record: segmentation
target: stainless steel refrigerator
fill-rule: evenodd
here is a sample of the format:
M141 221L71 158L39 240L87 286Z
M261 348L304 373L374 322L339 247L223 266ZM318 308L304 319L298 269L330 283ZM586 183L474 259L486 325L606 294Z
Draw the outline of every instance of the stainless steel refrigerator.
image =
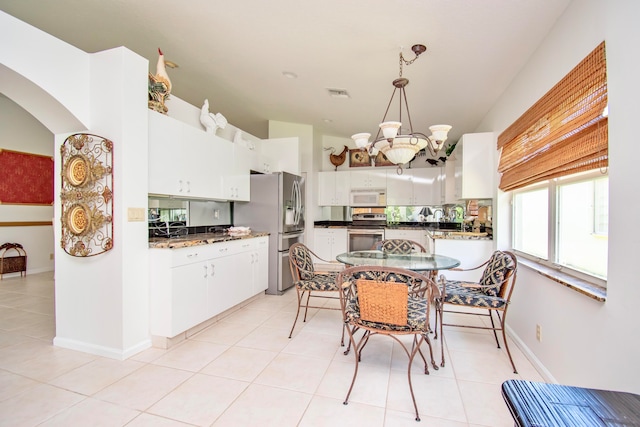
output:
M304 203L305 197L305 181L303 177L284 172L269 174L251 174L250 189L250 202L234 202L233 225L251 227L252 230L269 232L269 282L266 294L280 295L287 289L293 286L289 265L289 247L295 243L304 241L305 213Z

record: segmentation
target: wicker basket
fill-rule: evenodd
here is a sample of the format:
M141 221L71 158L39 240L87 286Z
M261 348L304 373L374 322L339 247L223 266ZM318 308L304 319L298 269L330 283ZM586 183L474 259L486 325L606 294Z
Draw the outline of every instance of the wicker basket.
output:
M0 245L0 280L2 280L2 275L8 273L21 272L21 277L23 272L26 276L27 264L27 257L26 253L21 245L16 243L7 243ZM12 254L17 251L17 256L6 256L8 252Z
M408 286L403 283L378 281L370 280L360 279L356 281L361 320L379 323L402 326L406 326L408 317Z

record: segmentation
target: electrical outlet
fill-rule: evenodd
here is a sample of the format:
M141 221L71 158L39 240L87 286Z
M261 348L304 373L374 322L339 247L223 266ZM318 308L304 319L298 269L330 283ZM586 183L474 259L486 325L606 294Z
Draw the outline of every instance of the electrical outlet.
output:
M536 326L536 337L537 341L541 342L541 327L538 323Z
M220 215L220 211L219 209L215 209L214 212L214 219L219 219Z

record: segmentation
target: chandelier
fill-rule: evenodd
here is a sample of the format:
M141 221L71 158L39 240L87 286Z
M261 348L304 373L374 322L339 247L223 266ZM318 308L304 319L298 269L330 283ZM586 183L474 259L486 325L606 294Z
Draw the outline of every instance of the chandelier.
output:
M392 82L394 88L388 105L374 141L369 143L370 133L358 133L351 136L358 148L367 149L370 155L375 156L380 150L390 162L398 165L398 173L402 175L402 165L411 161L420 150L427 149L434 158L443 145L452 126L446 125L434 125L429 127L431 135L427 137L424 133L414 132L408 105L405 89L410 80L402 77L403 65L411 65L427 48L423 45L418 44L411 47L416 57L410 60L406 60L401 51L399 55L399 77ZM387 121L387 116L397 91L399 95L399 112L398 121ZM409 126L408 133L403 133L402 127L403 113L403 104L406 111L406 117ZM382 131L382 137L379 136Z

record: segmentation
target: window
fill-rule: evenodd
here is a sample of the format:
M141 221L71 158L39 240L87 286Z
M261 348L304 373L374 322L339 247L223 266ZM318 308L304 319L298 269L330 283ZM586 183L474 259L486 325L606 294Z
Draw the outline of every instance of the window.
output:
M604 286L607 276L608 246L608 176L598 170L550 180L517 190L513 191L513 248L521 255L580 278Z

